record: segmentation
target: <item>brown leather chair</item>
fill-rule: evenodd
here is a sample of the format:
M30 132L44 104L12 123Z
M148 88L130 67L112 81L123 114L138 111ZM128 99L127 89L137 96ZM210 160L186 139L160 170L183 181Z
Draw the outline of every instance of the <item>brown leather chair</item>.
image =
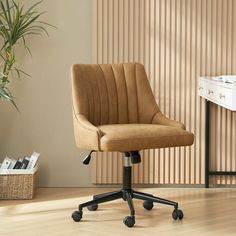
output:
M125 63L123 64L115 64L73 65L71 70L72 76L72 88L74 128L76 144L80 148L87 149L93 151L118 151L124 153L123 172L123 188L118 191L97 195L90 201L79 205L79 209L72 214L73 221L80 221L82 217L82 211L85 206L90 210L97 210L98 204L122 198L128 203L131 212L130 216L125 217L123 221L128 227L132 227L135 223L135 213L132 199L136 198L144 201L143 205L145 209L151 210L154 202L175 206L172 216L175 220L183 218L183 213L178 207L178 203L133 190L131 177L132 169L132 164L136 164L141 162L139 151L145 149L161 148L183 146L188 146L192 144L194 139L194 135L185 130L185 126L181 123L167 118L160 110L152 93L146 73L143 65L138 63ZM84 164L89 164L91 156L91 152L84 160Z

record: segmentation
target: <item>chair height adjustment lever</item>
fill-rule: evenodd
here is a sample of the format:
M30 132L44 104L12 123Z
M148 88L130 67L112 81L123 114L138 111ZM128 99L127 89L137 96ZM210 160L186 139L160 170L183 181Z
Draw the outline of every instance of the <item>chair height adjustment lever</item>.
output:
M86 156L83 160L83 164L88 165L89 165L91 158L92 151L93 152L95 151L93 150L91 151L90 152L87 156L86 154Z

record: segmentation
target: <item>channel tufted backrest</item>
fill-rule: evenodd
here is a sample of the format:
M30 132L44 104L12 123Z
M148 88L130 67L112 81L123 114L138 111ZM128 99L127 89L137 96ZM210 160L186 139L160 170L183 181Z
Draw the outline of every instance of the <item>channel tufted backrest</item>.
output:
M127 63L123 64L96 64L92 65L76 64L72 66L72 86L73 108L76 115L80 114L85 116L93 125L114 124L137 123L151 123L154 116L159 110L152 93L146 73L143 65L138 63Z

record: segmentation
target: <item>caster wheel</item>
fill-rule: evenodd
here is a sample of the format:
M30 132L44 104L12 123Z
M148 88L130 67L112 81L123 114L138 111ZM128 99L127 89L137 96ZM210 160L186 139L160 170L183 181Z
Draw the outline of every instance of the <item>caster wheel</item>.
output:
M180 221L182 219L184 215L182 210L178 209L174 209L173 213L172 214L172 218L175 220L179 219Z
M79 222L82 218L82 211L74 211L72 214L72 218L75 222Z
M133 227L135 223L135 217L133 216L127 216L123 219L123 223L128 227Z
M96 211L98 208L98 204L93 204L95 205L91 205L86 208L90 211Z
M154 206L152 201L144 201L143 203L143 207L147 210L151 210L153 207Z

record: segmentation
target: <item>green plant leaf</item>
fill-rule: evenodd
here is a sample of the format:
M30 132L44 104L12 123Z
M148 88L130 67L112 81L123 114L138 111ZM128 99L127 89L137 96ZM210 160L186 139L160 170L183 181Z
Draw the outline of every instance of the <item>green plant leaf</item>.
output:
M31 6L25 10L24 5L20 1L10 0L0 0L0 38L2 38L3 45L1 46L0 53L0 58L2 62L0 60L0 67L3 71L0 71L0 99L2 98L7 100L11 102L18 111L19 111L13 97L8 89L8 86L11 80L9 80L9 74L14 72L20 78L22 74L27 77L31 75L18 68L14 66L16 62L15 45L20 42L24 47L27 52L32 56L31 50L27 45L26 37L32 35L37 35L37 36L45 34L48 35L47 27L56 27L48 23L39 20L45 12L38 12L36 8L43 1L38 1Z

